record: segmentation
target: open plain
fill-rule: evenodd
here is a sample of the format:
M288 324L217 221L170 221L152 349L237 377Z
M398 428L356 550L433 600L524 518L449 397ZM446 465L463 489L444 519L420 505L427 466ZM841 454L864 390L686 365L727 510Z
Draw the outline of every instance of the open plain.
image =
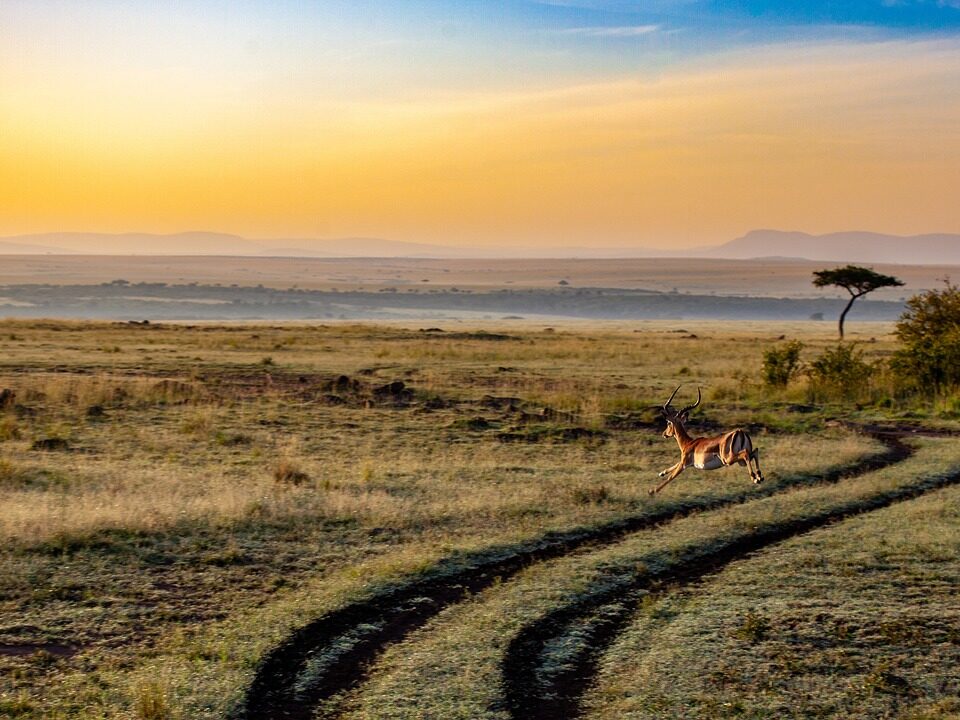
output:
M683 291L694 294L742 295L786 297L822 297L826 292L811 285L812 271L836 263L786 258L762 258L746 260L695 258L538 258L534 259L372 258L306 258L300 257L117 255L3 255L0 267L0 286L42 282L54 285L94 285L122 279L132 284L144 283L250 285L259 283L270 288L296 287L309 290L380 290L391 287L419 290L459 288L478 292L514 288L534 289L556 288L562 281L572 288L611 288L657 292ZM936 285L940 278L957 272L958 266L875 264L877 271L899 276L907 282L906 290L882 290L877 297L889 300Z
M802 321L837 317L848 297L842 289L813 287L813 271L834 264L791 259L726 260L697 258L484 260L405 258L339 258L19 255L3 257L0 267L0 309L9 317L38 318L258 321L265 320L334 321L338 320L503 322L569 320L757 320ZM893 322L902 311L905 297L940 285L958 268L944 265L877 265L878 270L903 278L905 288L882 288L856 304L852 319Z
M867 411L847 402L811 402L804 380L776 392L759 383L761 356L786 331L805 340L808 354L835 342L825 324L656 324L595 328L517 326L199 325L7 320L0 325L5 350L0 371L0 495L0 718L302 718L739 717L949 717L960 708L954 668L960 658L957 606L960 494L955 409L947 400ZM660 437L659 406L679 383L689 403L698 385L706 396L690 427L697 435L739 425L753 435L768 482L753 486L745 468L686 472L657 496L648 495L658 471L676 462L676 443ZM888 325L852 325L869 358L885 357L892 349Z

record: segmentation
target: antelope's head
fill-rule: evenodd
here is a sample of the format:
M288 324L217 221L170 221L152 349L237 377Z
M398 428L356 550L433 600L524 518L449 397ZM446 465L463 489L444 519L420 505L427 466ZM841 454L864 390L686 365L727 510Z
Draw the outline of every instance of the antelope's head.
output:
M666 428L663 434L664 438L676 437L677 431L677 426L683 428L688 419L689 412L699 406L702 396L700 388L698 386L698 400L692 405L686 406L678 411L674 409L671 403L682 385L677 387L663 406L660 411L666 420Z

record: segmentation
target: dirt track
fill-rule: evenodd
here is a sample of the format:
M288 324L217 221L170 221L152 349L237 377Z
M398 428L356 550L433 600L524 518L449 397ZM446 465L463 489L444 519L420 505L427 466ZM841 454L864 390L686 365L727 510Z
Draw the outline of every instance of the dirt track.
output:
M544 616L522 629L510 644L501 666L506 708L515 720L572 720L580 716L580 700L595 678L599 658L629 624L645 591L664 584L675 591L721 569L729 563L776 544L844 519L878 510L960 482L960 473L851 502L810 517L749 533L714 550L693 556L658 573L646 574L579 599ZM554 676L545 684L536 682L544 647L574 624L596 618L603 619L592 624L582 650L562 673Z
M886 449L849 467L837 469L818 478L789 478L775 488L751 488L731 497L670 506L659 511L600 526L546 535L526 545L492 549L481 556L451 557L424 579L394 587L321 617L295 632L264 658L240 706L231 716L236 719L311 718L316 707L365 681L369 668L384 650L424 625L444 609L532 565L586 548L619 542L626 535L702 511L721 508L769 496L800 485L833 483L899 462L910 456L912 449L900 441L897 434L870 429L869 433L886 444ZM505 703L515 718L559 718L576 716L580 696L592 677L596 658L628 620L633 606L629 601L652 577L640 582L591 597L547 615L516 636L504 660ZM588 653L577 659L576 668L557 680L558 687L549 689L556 699L550 701L534 690L530 680L543 644L570 623L594 611L614 599L627 600L620 615L600 627ZM747 553L847 516L871 510L904 498L898 497L881 498L877 503L841 509L805 522L779 527L776 531L756 534L686 567L676 568L675 576L656 579L688 582ZM302 677L311 665L309 683Z

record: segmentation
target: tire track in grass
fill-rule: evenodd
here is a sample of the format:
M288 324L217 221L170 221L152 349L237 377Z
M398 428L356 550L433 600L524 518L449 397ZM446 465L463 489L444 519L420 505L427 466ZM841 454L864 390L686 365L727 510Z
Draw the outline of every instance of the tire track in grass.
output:
M234 720L309 720L316 709L363 682L371 665L387 647L399 642L448 607L511 576L530 565L566 555L580 549L611 544L629 534L704 511L712 510L770 496L796 486L839 482L907 459L914 451L893 435L871 430L866 433L884 444L885 449L848 466L837 468L817 477L787 478L775 487L751 488L732 496L671 505L652 512L588 528L548 533L533 542L440 561L437 570L420 579L390 588L326 614L297 630L264 657L238 707L229 716ZM336 716L335 704L326 714Z
M732 540L717 549L695 556L663 570L617 583L569 605L556 609L522 629L509 645L501 667L506 707L514 720L574 720L580 716L582 697L593 682L602 655L630 623L644 594L661 585L678 587L691 584L753 553L836 522L916 498L927 493L960 483L960 472L873 495L833 507L811 516L772 526L762 527ZM542 661L551 644L560 638L578 635L580 646L555 673L544 679L541 672Z

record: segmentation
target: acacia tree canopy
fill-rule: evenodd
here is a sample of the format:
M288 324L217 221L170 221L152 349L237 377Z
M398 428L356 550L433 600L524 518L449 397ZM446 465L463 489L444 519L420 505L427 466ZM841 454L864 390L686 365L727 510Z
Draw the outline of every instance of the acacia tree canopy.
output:
M848 265L840 268L822 270L814 272L813 284L817 287L835 286L844 288L850 293L851 297L839 318L839 330L840 338L844 338L844 320L854 301L866 294L880 288L901 286L905 284L894 276L878 273L869 268L852 265Z
M845 288L852 295L859 297L879 288L884 287L902 286L904 283L895 277L878 273L869 268L851 265L840 268L816 271L815 270L813 284L818 287L823 287L831 285Z

